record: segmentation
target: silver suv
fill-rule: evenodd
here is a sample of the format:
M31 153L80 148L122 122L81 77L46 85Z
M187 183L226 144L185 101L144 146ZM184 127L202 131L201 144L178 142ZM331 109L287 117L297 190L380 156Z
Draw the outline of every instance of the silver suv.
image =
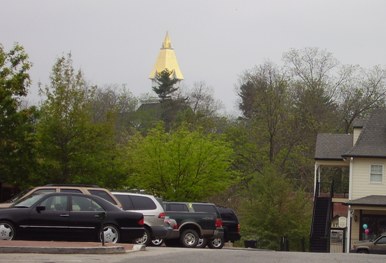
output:
M145 231L144 236L136 240L136 244L152 245L161 245L163 239L167 237L172 231L173 225L170 225L170 222L165 217L165 213L162 205L158 199L152 195L138 193L124 192L112 192L113 195L118 199L122 206L123 210L127 210L135 212L139 212L144 215Z

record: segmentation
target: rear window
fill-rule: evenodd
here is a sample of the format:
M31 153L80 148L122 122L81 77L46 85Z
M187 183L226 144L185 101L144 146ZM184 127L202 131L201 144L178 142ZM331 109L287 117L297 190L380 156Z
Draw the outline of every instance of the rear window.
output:
M218 215L218 212L215 206L211 205L203 204L193 204L192 206L194 210L194 211L199 212L203 212L212 213Z
M233 221L238 222L237 216L235 214L232 210L221 210L220 208L220 211L222 219L229 221Z
M114 199L105 191L101 190L97 190L89 189L89 192L93 195L95 195L105 199L106 200L116 205L118 205Z
M115 194L114 196L119 200L121 204L123 209L126 210L134 210L134 207L131 200L130 196L126 195Z
M157 208L156 204L153 201L153 200L148 197L144 196L140 196L132 195L131 198L132 201L134 206L134 210L153 210Z
M176 204L166 203L165 206L165 210L168 211L178 211L189 212L188 207L184 204Z

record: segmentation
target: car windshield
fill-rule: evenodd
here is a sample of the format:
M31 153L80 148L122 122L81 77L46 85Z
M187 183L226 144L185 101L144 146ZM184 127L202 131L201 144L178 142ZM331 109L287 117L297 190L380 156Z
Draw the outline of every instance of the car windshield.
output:
M27 207L27 208L32 206L32 205L36 203L36 201L40 199L43 195L41 194L37 195L33 195L29 196L24 199L20 200L13 205L12 207Z

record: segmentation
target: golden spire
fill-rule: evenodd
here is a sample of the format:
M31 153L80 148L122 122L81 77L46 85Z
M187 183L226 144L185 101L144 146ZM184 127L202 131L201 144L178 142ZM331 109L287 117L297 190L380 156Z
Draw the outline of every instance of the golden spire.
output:
M171 45L171 41L169 36L167 31L166 34L163 44L162 42L162 49L172 49Z
M179 67L176 56L174 50L171 45L171 42L169 37L168 32L167 32L155 64L152 71L151 72L149 78L153 80L155 79L157 73L159 73L166 69L173 72L173 75L175 79L182 80L184 79L183 75Z

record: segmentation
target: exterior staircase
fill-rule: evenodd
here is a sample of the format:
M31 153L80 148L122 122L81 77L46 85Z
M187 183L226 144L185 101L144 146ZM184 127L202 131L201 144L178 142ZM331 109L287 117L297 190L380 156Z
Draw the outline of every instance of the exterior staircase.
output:
M331 222L333 213L333 209L332 198L334 194L334 182L331 183L329 196L320 196L320 182L317 182L315 191L314 200L313 215L311 228L310 239L310 252L330 252L330 244Z
M314 210L310 242L310 252L330 252L330 235L331 213L331 197L315 197L314 206Z

